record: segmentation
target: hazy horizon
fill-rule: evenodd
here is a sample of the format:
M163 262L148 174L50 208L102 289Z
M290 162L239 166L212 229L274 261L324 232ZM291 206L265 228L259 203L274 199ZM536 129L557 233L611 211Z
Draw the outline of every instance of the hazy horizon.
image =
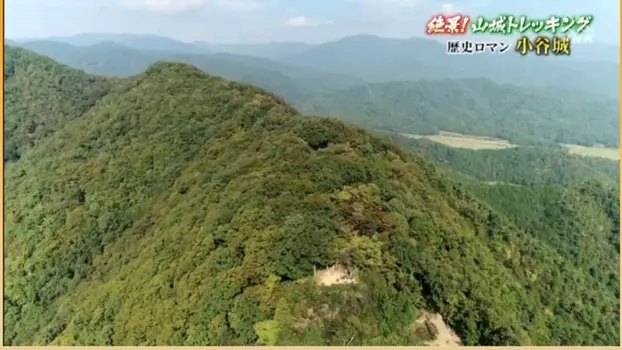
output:
M317 0L313 1L253 0L80 0L51 0L44 3L33 0L10 0L5 3L6 19L5 36L17 40L72 36L83 33L129 34L162 36L185 42L203 41L219 45L252 44L262 44L274 42L298 42L313 44L334 41L344 37L356 35L372 35L389 38L400 38L423 37L424 25L431 16L438 13L458 12L476 16L496 16L500 14L524 14L530 17L545 17L552 14L565 15L594 14L593 33L594 41L606 44L619 44L619 3L600 0L590 3L569 3L556 0L547 3L531 0L525 2L502 4L484 0Z
M339 41L347 38L364 36L385 39L395 39L399 40L420 39L436 41L443 44L450 40L463 40L467 38L471 40L479 39L480 40L489 40L492 38L500 39L502 37L476 35L457 37L412 36L410 37L395 37L379 35L368 33L361 33L348 35L329 40L318 42L310 42L290 40L284 41L274 40L270 41L228 42L216 42L200 40L185 40L165 35L147 34L124 32L85 32L72 35L62 36L21 37L5 37L5 39L17 42L42 41L74 38L82 36L94 35L123 35L139 37L144 37L165 38L174 40L182 43L191 44L201 43L218 46L233 46L283 44L290 44L319 45L327 43ZM596 40L592 43L604 46L619 47L619 43ZM507 36L503 38L514 40L518 37Z

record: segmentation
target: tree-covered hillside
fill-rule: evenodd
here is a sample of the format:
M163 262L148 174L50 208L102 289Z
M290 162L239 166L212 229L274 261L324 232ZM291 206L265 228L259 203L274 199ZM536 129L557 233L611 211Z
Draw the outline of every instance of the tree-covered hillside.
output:
M497 137L521 144L566 143L592 146L596 143L616 147L619 143L619 107L615 100L564 90L550 91L542 89L530 89L509 85L500 85L486 79L474 79L454 80L448 79L439 81L397 82L365 85L321 96L301 107L303 111L316 114L335 116L368 128L416 134L435 134L442 130L468 134Z
M424 310L441 313L466 345L619 345L619 297L601 272L594 274L587 265L513 223L512 219L478 200L423 159L366 132L333 119L301 116L279 98L259 89L210 76L196 68L176 63L156 63L138 77L103 82L114 85L105 96L84 110L77 96L74 109L59 109L64 100L44 100L52 111L68 111L63 124L5 166L5 244L4 345L412 345L424 342L413 323ZM35 86L48 86L50 95L64 93L55 83L82 74L48 62L21 49L8 50L7 61L25 67L41 80L16 85L19 95L35 97ZM357 283L322 286L313 279L314 267L321 268L339 263L351 271ZM594 200L595 212L608 214L590 217L591 225L604 233L616 227L618 218L603 209L612 203ZM7 99L8 112L18 101Z
M493 185L473 182L466 182L466 188L478 198L489 204L521 226L530 234L554 249L578 267L588 271L590 275L607 285L611 293L619 293L619 276L619 191L616 187L604 186L596 181L568 187L554 186L530 187L499 183Z
M427 140L417 140L394 134L389 137L394 142L420 153L446 171L448 175L463 183L470 193L505 215L527 232L560 252L565 257L586 269L615 292L619 289L619 162L603 159L584 157L573 155L562 149L524 147L502 150L470 150L450 148ZM607 225L605 217L613 220Z
M572 88L588 93L602 94L614 98L618 98L619 88L619 62L608 62L592 55L593 61L559 58L523 57L509 50L504 54L478 55L447 55L445 43L434 40L419 38L400 39L394 38L384 38L371 35L356 35L314 46L303 52L280 59L284 62L321 71L347 74L372 82L380 82L471 78L486 78L498 83L526 86L537 86L551 89ZM589 51L597 45L576 45L572 51Z
M29 41L18 45L51 58L71 67L98 75L117 77L126 77L142 73L152 64L158 61L180 62L190 64L212 74L231 80L258 86L281 96L291 103L299 103L322 91L329 91L351 87L361 84L361 80L346 75L331 73L324 73L256 57L226 54L201 54L170 50L140 50L113 42L104 42L87 46L78 46L52 41Z
M515 143L536 144L561 142L592 146L598 143L616 147L619 142L618 103L612 99L594 96L564 88L549 90L498 84L486 79L444 80L366 84L361 80L337 73L322 73L269 60L247 56L226 54L202 55L160 50L138 50L113 43L104 43L93 46L76 46L50 41L31 41L20 45L75 68L99 75L125 77L141 73L150 65L160 60L188 63L220 77L257 86L279 95L298 109L308 114L331 115L367 128L413 133L435 133L440 130L492 136L508 139Z
M110 82L58 64L49 58L40 56L28 51L11 47L5 45L4 78L4 95L5 103L4 126L4 161L19 159L21 155L25 150L34 146L63 126L73 118L78 118L97 103L101 98L107 94L111 86Z
M563 148L525 147L512 148L501 150L473 150L452 148L424 139L415 139L391 133L390 139L395 143L422 154L429 160L438 166L448 170L459 177L487 182L502 182L527 186L572 185L578 185L593 181L613 186L618 186L620 177L620 171L619 162L607 159L586 157L571 154Z

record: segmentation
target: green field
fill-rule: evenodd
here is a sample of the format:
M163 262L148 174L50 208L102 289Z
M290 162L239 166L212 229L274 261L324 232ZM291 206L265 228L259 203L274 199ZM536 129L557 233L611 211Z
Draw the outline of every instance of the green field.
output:
M441 131L438 135L399 134L400 135L416 139L427 139L450 147L477 150L494 150L512 148L517 146L506 140L483 136L461 134ZM569 149L570 152L581 156L596 157L616 160L620 159L619 149L603 147L590 147L578 145L564 144L563 146Z

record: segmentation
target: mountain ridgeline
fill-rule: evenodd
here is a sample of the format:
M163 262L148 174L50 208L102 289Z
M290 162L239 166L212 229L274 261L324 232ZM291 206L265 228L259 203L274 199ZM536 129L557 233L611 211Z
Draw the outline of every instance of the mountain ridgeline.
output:
M222 78L257 86L276 94L305 114L333 116L366 128L417 134L430 134L446 131L497 137L519 144L551 145L557 143L577 144L590 147L596 144L617 147L619 124L617 94L611 95L618 83L617 77L605 94L599 89L608 84L601 78L598 89L585 85L576 73L609 67L614 63L593 66L588 63L571 61L558 63L545 74L540 70L550 62L526 59L516 62L496 58L489 63L483 58L459 57L457 62L447 62L439 43L428 40L399 40L368 37L347 38L340 41L305 48L314 52L324 47L328 67L340 66L333 60L346 60L351 65L359 64L360 57L377 57L361 70L374 73L377 67L390 67L400 72L415 70L424 75L376 77L342 69L350 75L285 60L272 60L250 56L218 53L212 54L161 49L174 46L167 41L149 46L151 39L141 45L127 46L137 40L113 36L108 38L116 42L96 42L96 37L74 38L68 42L93 43L89 46L77 46L51 40L29 41L19 45L73 67L93 74L117 77L127 77L139 74L159 60L187 63ZM507 77L522 70L541 73L526 80L513 80ZM561 79L546 80L557 75L573 78L571 82ZM606 75L610 78L618 75L615 65ZM363 50L378 46L375 55ZM392 61L394 57L405 62L399 64ZM434 68L425 68L429 64L438 65ZM361 45L368 40L374 45ZM418 81L392 81L414 79Z
M15 97L6 99L5 139L15 150L5 156L5 244L4 345L422 345L426 340L415 324L424 312L440 313L465 345L619 345L619 243L614 240L619 224L617 203L599 186L552 194L565 197L564 211L556 214L561 226L547 227L535 217L525 226L505 209L510 203L496 203L449 177L418 154L407 151L382 138L335 119L302 116L280 98L261 89L221 79L186 64L158 62L139 75L123 79L95 78L23 49L5 46L5 90ZM338 264L350 271L356 283L324 285L315 280L313 271ZM567 236L551 236L561 227Z
M619 143L619 109L617 101L606 97L584 94L566 89L553 89L529 88L495 83L487 79L450 79L431 81L394 82L363 85L320 96L308 101L300 110L310 113L335 116L367 128L415 134L436 134L443 130L465 134L488 136L505 139L517 144L536 145L550 145L558 143L589 145L598 144L617 147Z
M550 88L572 88L589 93L602 94L617 99L619 91L619 61L617 55L604 55L610 59L593 58L585 60L572 58L549 60L538 57L522 57L513 53L490 55L447 55L445 43L423 38L411 38L407 39L385 38L369 35L356 35L321 44L299 53L279 59L283 62L321 71L352 75L370 82L411 81L422 80L486 78L502 84L512 84L522 86L534 86ZM595 47L574 45L575 54L581 51L588 53Z
M369 82L409 81L426 79L433 80L449 78L462 79L485 77L498 83L551 88L572 88L589 93L603 94L617 99L619 90L619 60L617 47L593 43L589 45L573 44L572 56L549 60L538 57L521 57L511 52L494 55L447 55L445 43L425 38L411 38L407 39L387 38L370 35L357 35L319 44L289 43L272 43L249 45L222 45L199 42L191 43L181 42L170 38L146 35L116 34L86 34L69 37L53 37L46 40L79 46L86 48L104 43L114 43L139 50L205 55L223 53L266 58L284 64L295 66L318 72L351 76ZM21 44L30 45L30 41Z
M106 41L87 46L79 46L48 40L39 40L17 44L23 47L49 57L68 66L97 75L113 77L128 77L142 73L151 65L159 61L181 62L195 66L203 70L227 79L258 86L284 97L287 101L296 103L305 100L308 96L316 94L320 91L329 91L356 86L364 82L360 79L340 74L326 73L255 57L240 55L222 54L202 54L195 52L155 49L144 49L145 45L133 46L126 46L127 41L113 42ZM160 48L163 44L154 47Z

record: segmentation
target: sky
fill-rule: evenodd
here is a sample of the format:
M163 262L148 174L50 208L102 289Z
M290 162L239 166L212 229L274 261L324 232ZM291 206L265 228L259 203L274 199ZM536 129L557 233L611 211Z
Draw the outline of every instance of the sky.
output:
M595 42L619 43L619 2L612 0L594 0L590 1L570 0L531 0L509 1L475 0L5 0L5 26L6 36L13 39L40 38L54 36L69 36L81 33L124 33L162 35L185 41L205 41L213 43L256 43L276 41L298 41L312 43L325 42L356 34L369 34L387 37L405 38L423 35L425 24L434 14L451 12L471 15L492 17L501 14L525 15L532 17L544 18L552 14L561 15L576 15L589 14L594 16L591 35Z

